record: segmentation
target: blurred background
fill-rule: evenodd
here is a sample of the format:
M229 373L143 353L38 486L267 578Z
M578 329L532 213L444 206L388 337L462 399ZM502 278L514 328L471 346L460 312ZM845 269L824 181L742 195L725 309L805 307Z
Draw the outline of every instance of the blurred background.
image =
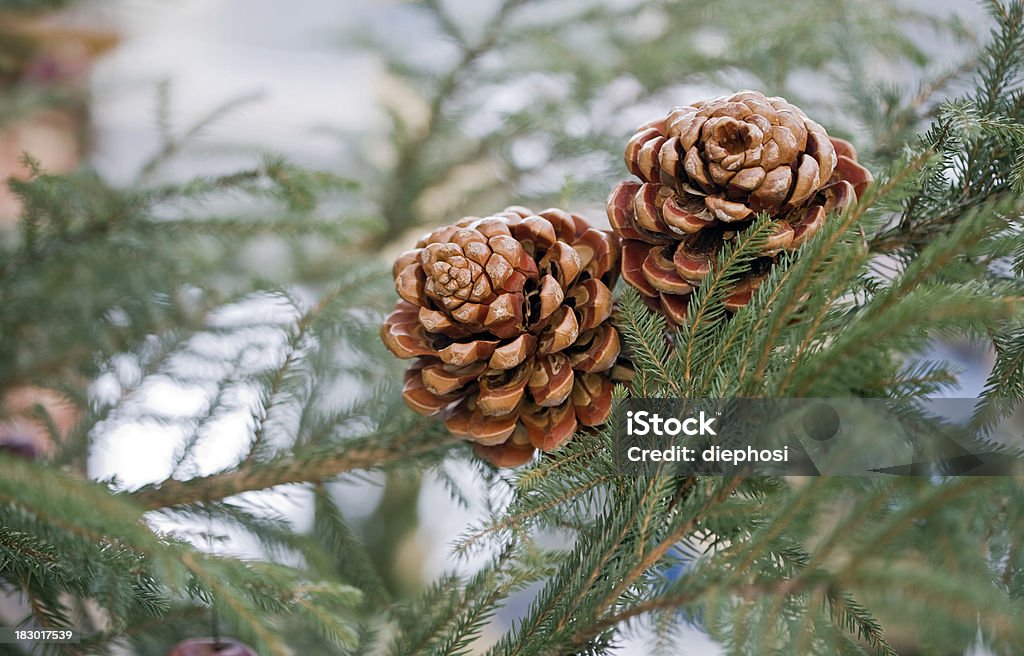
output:
M885 164L920 127L939 100L954 93L988 25L983 8L967 0L795 0L786 3L720 2L461 0L411 2L302 0L285 4L268 0L120 0L37 3L2 0L0 4L0 176L26 176L25 151L50 173L86 170L114 189L156 187L244 170L269 154L343 179L345 191L329 194L310 213L319 228L297 240L272 233L247 235L223 257L224 270L269 287L286 286L308 299L355 267L385 267L426 228L471 214L482 215L514 203L535 208L557 204L604 224L604 196L624 174L620 150L635 127L677 105L747 87L788 97L833 133L856 143L869 166ZM97 368L87 387L91 403L109 410L91 430L87 474L130 489L166 478L211 473L235 463L246 451L258 389L237 382L280 361L289 346L286 332L270 329L245 336L209 330L191 337L189 351L174 361L179 374L149 371L138 351L113 355ZM503 490L486 488L470 465L446 462L443 476L352 476L330 487L330 494L369 544L385 583L400 599L448 570L471 571L474 558L453 559L450 546L500 500ZM238 328L257 316L264 327L295 320L295 309L263 296L222 303L207 316L207 327ZM245 495L244 503L284 517L299 531L315 523L311 491L299 486ZM336 354L341 372L328 396L340 407L370 394L381 383L373 376L344 374L363 354L349 343L352 352ZM987 371L988 355L963 344L935 344L936 354L961 362L966 370L962 395L976 395ZM259 220L263 204L226 194L189 207L211 216ZM226 525L214 549L255 557L263 554L260 541ZM526 590L501 612L487 639L493 640L522 613L535 590ZM18 199L0 190L0 230L12 229L20 210ZM153 517L157 525L200 542L200 528L187 520ZM350 368L398 377L376 344L368 347L382 364ZM695 627L688 638L694 654L720 653ZM623 653L648 653L642 634ZM187 219L188 212L167 211L166 221Z

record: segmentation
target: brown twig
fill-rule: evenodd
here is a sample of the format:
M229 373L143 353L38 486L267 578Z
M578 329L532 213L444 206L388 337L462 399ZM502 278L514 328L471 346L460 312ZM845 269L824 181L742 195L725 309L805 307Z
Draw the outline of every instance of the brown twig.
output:
M220 499L247 491L262 490L280 485L324 481L352 471L377 468L445 449L458 440L453 438L409 444L411 435L407 435L389 444L346 449L333 456L307 456L303 457L285 456L261 463L249 461L237 468L187 480L168 479L160 483L145 486L127 494L148 511Z

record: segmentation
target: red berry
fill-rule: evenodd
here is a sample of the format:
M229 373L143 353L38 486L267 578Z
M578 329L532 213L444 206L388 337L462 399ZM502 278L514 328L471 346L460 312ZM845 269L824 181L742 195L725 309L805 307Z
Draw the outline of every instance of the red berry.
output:
M25 434L19 431L14 430L10 430L3 426L0 426L0 454L8 454L28 460L35 460L39 455L36 444L31 435Z
M192 638L180 642L169 652L168 656L259 656L252 648L232 638Z

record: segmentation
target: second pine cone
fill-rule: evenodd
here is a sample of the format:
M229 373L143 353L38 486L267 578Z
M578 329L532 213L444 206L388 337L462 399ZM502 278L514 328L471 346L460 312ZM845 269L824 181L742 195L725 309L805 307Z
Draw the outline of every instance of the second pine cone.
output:
M624 181L615 188L608 200L608 216L615 232L623 238L622 277L645 297L650 305L678 324L684 323L690 294L712 270L718 251L763 212L775 220L772 233L759 259L726 299L726 308L735 311L746 304L780 252L795 250L821 227L828 213L858 199L873 177L859 162L850 143L830 136L801 110L779 97L767 97L757 91L745 91L673 109L666 117L641 126L627 144L624 156L628 170L640 181Z

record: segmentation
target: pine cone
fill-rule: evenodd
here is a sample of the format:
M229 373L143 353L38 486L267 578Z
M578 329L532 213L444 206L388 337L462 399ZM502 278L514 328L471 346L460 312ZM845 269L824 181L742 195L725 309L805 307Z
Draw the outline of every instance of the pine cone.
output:
M857 160L855 149L846 141L828 136L825 129L780 97L767 97L755 91L745 91L673 109L666 118L642 125L628 143L625 152L626 166L643 182L626 181L619 184L608 199L607 210L613 230L623 238L622 276L672 321L683 324L690 292L707 276L724 241L732 240L763 211L775 219L774 231L748 275L737 284L725 306L734 311L746 305L780 252L795 250L822 227L827 214L859 198L873 177Z
M406 373L403 395L407 404L425 417L443 412L448 430L475 443L476 453L499 466L515 466L530 461L536 447L550 452L571 437L578 426L595 426L605 421L611 409L611 370L620 351L618 334L609 320L612 310L611 288L618 269L618 240L614 235L592 228L582 217L551 208L538 214L513 206L499 214L481 219L469 217L422 237L415 249L399 256L393 271L401 300L382 326L382 339L391 352L401 358L417 358Z

